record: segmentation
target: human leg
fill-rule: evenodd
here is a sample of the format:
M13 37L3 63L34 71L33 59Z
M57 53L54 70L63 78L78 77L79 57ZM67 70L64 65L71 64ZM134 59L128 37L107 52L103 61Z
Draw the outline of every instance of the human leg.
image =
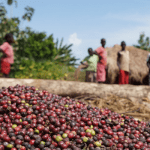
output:
M149 81L149 87L150 85L150 70L149 68L149 73L148 77Z
M93 71L89 71L89 82L93 82L94 81L93 78L93 73L94 75Z
M106 73L105 66L103 64L99 64L98 62L97 69L97 77L96 78L98 83L104 83L106 80Z
M87 80L88 74L86 70L85 82L87 82Z
M96 74L98 73L94 72L93 75L93 82L96 82Z
M3 77L8 78L9 78L9 74L4 74L3 72Z
M93 75L92 71L86 71L86 82L92 82Z
M99 84L103 84L105 82L98 81Z
M119 84L125 84L125 74L124 70L120 70L119 73Z
M125 71L125 84L129 84L129 73Z

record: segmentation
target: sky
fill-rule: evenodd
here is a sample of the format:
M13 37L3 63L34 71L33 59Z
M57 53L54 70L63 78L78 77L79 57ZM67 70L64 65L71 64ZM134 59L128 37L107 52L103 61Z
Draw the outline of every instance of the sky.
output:
M0 4L2 2L8 11L7 16L10 17L17 17L21 18L24 13L24 8L27 6L33 7L35 10L32 20L30 22L26 21L21 22L20 28L23 29L27 26L31 27L35 31L41 32L45 32L48 36L52 34L55 42L58 37L59 41L63 38L64 40L63 44L73 44L72 49L72 53L75 57L80 59L78 63L85 57L88 55L87 50L90 46L94 50L100 46L100 39L105 37L106 41L106 47L112 47L116 44L120 44L124 40L129 47L135 44L138 44L138 40L141 33L144 32L146 36L150 36L150 10L149 8L150 4L150 0L104 0L66 0L18 0L18 5L16 9L15 4L11 6L7 6L6 0L0 0Z

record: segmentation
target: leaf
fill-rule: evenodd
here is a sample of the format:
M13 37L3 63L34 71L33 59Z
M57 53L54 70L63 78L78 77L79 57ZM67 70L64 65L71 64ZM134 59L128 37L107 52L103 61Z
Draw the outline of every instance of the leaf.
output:
M34 65L33 65L28 68L32 69L34 68Z
M69 75L66 73L63 75L66 77Z
M59 46L59 50L61 47L63 42L63 38L62 38Z
M58 40L57 38L55 45L56 50L58 51Z
M53 74L49 73L47 74L50 76Z
M10 5L12 5L13 1L14 0L7 0L7 4Z
M28 75L31 77L34 75L32 73Z
M27 17L27 20L30 21L32 19L29 17Z
M24 70L25 68L26 67L19 66L20 71L21 70Z

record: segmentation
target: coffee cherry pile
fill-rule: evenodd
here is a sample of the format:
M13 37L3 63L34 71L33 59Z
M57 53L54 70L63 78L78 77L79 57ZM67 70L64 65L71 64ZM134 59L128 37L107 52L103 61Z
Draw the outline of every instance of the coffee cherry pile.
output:
M49 93L45 90L41 91L32 86L31 87L17 84L17 85L13 87L11 86L7 88L3 87L0 91L0 150L98 150L102 149L105 150L109 149L120 150L150 150L150 129L149 124L142 121L137 121L132 117L127 116L119 114L112 112L106 108L104 109L94 108L81 102L67 97L63 97Z

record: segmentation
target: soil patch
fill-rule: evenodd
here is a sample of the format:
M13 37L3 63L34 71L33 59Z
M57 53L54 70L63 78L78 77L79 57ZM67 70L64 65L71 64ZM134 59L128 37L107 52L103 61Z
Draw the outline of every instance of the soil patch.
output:
M90 105L94 107L105 108L111 109L110 110L118 113L123 114L130 116L132 116L137 119L144 121L150 121L150 110L148 106L148 104L150 104L149 100L145 98L142 99L143 103L139 103L138 101L132 101L131 99L123 98L117 97L119 96L112 95L106 98L100 98L99 96L91 95L80 95L82 96L74 97L75 100L80 100L88 105Z

